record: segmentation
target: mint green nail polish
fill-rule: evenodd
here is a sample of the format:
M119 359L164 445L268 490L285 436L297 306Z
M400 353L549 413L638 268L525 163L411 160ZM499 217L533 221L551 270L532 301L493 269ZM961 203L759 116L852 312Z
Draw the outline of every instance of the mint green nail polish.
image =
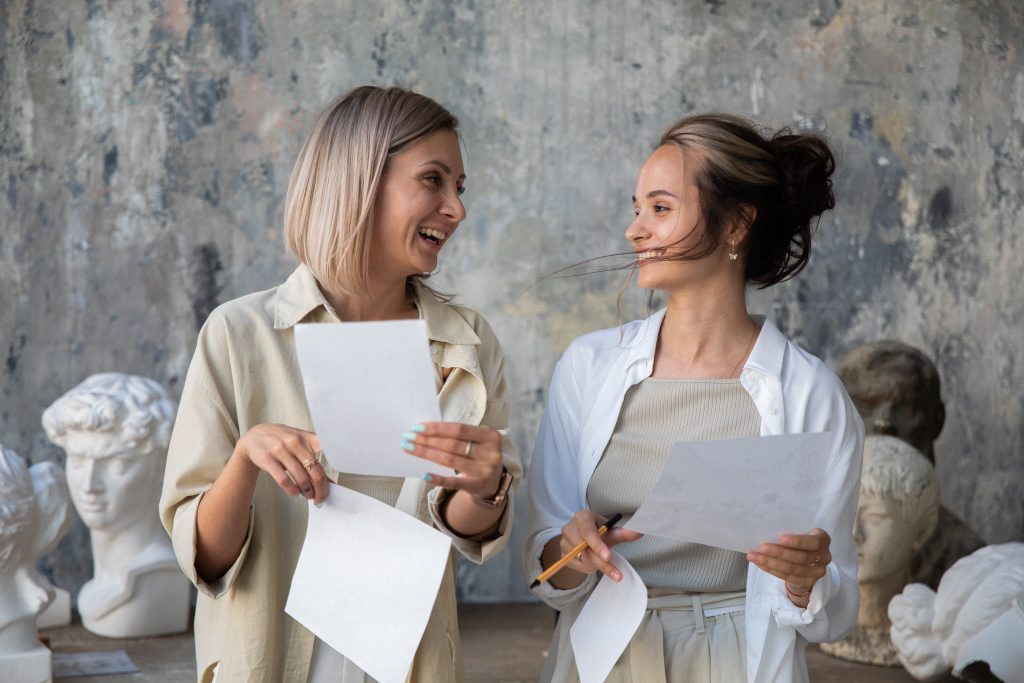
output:
M412 432L418 433L423 432L424 432L426 428L423 424L418 424L412 427Z
M415 446L411 442L407 440L403 440L401 447L402 449L407 451L412 450Z
M411 442L416 440L416 434L407 432L403 433L402 437L404 441Z
M429 482L433 480L432 476L430 474L427 474L423 475L423 480L427 482Z
M324 504L324 502L320 502L318 503L314 503L315 507L318 508L322 508Z

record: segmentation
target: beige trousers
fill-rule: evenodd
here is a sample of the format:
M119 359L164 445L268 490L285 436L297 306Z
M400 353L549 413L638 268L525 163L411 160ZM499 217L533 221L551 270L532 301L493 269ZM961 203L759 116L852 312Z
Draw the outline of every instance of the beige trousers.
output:
M660 594L656 591L649 591L647 610L635 634L608 677L606 683L739 683L746 681L744 618L745 592L687 594L683 593ZM562 613L554 635L541 681L545 683L580 683L569 638L570 629L585 600L581 600L576 608Z

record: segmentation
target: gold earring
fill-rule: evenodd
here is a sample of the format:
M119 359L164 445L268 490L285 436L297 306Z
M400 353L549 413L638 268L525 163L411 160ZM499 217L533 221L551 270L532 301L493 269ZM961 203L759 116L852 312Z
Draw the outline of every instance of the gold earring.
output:
M732 261L738 261L738 254L736 251L735 242L731 240L729 242L730 247L730 251L728 254L728 258Z

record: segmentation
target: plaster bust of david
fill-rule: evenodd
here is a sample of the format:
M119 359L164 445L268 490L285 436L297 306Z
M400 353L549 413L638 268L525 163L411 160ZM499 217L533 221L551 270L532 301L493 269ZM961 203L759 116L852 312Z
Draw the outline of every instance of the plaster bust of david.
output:
M852 634L843 640L820 646L823 651L840 658L879 665L897 666L900 662L889 638L890 625L887 613L889 601L904 588L910 577L911 560L935 530L939 511L939 492L934 469L924 456L903 440L888 436L872 435L865 438L862 480L854 534L858 549L858 578L860 586L860 606L857 624Z
M181 632L187 629L190 594L188 582L179 570L169 540L158 520L157 503L175 407L161 386L148 378L117 373L106 373L89 377L52 404L43 414L43 425L50 440L65 450L68 483L76 510L90 531L94 564L94 577L83 586L76 600L83 624L90 632L109 637L141 637Z
M62 471L52 463L40 463L29 469L18 455L0 445L0 668L7 680L48 681L51 674L51 653L37 638L36 619L54 597L53 586L37 572L36 565L39 558L52 550L69 527L71 520L67 489Z

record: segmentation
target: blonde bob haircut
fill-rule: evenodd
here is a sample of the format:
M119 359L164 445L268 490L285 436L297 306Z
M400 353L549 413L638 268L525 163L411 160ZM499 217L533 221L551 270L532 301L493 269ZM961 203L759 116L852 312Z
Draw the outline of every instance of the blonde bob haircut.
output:
M415 141L437 130L457 131L458 121L449 111L428 97L396 87L360 86L333 101L318 117L298 156L289 182L284 209L284 229L288 250L310 269L320 284L326 288L359 296L367 294L370 268L370 234L374 221L374 203L387 159ZM413 285L426 276L414 275L409 284Z

